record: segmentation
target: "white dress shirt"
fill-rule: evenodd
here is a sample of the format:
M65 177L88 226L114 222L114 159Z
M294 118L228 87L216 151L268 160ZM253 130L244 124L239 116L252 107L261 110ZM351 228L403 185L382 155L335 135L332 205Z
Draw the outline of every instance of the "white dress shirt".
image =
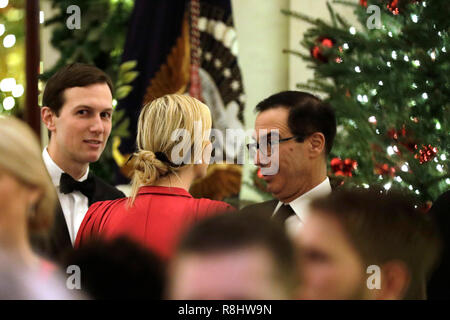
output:
M53 161L53 160L45 147L42 154L44 162L57 192L59 200L65 219L68 229L71 241L73 246L79 228L84 217L89 207L88 198L79 191L75 191L67 194L60 193L60 177L64 171ZM81 179L77 180L80 182L86 180L89 172L89 167Z
M302 195L296 199L288 203L283 203L280 200L273 213L272 216L277 212L282 205L290 205L293 210L296 214L287 218L285 222L288 234L295 235L301 227L307 218L309 214L309 204L313 199L321 196L325 196L331 193L332 190L328 176L325 180L315 187Z

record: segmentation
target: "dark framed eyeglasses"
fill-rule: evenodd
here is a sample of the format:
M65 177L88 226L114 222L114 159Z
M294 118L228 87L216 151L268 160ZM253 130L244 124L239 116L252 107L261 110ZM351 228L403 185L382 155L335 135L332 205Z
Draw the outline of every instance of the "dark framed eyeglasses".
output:
M288 141L293 139L297 139L298 142L302 142L305 140L305 136L295 135L290 137L281 139L277 139L272 141L267 141L267 146L266 150L267 150L269 155L271 153L272 147L283 142ZM260 149L260 144L257 142L252 142L254 143L249 143L246 145L249 152L255 152Z

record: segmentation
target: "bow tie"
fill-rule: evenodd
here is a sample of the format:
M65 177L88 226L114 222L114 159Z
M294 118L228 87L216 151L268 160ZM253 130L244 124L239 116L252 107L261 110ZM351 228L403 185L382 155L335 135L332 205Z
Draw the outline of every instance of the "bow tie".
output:
M65 194L70 193L74 191L79 191L89 199L93 197L95 190L95 179L91 176L87 179L81 182L74 180L70 175L66 173L62 173L60 180L60 191Z

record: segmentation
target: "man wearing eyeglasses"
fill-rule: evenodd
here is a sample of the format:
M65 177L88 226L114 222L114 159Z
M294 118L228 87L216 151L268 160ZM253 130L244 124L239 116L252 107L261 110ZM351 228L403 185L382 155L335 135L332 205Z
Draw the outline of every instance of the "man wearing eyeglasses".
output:
M336 131L336 120L333 108L316 97L308 93L297 91L285 91L273 95L259 103L255 108L258 113L255 122L256 142L248 145L250 154L254 156L255 164L260 167L263 178L267 184L267 189L276 199L258 204L252 205L253 209L258 209L271 215L272 219L286 224L287 232L296 232L308 216L308 203L314 198L327 195L331 192L331 186L327 174L327 157L331 150Z

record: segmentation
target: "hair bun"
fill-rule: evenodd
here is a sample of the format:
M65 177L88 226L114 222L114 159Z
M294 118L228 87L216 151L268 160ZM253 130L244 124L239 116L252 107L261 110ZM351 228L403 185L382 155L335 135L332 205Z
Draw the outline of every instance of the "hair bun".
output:
M135 173L139 176L140 180L144 182L144 184L150 185L154 183L154 181L167 174L169 170L169 166L158 159L157 158L154 152L146 150L141 150L133 155L137 158L134 162Z

